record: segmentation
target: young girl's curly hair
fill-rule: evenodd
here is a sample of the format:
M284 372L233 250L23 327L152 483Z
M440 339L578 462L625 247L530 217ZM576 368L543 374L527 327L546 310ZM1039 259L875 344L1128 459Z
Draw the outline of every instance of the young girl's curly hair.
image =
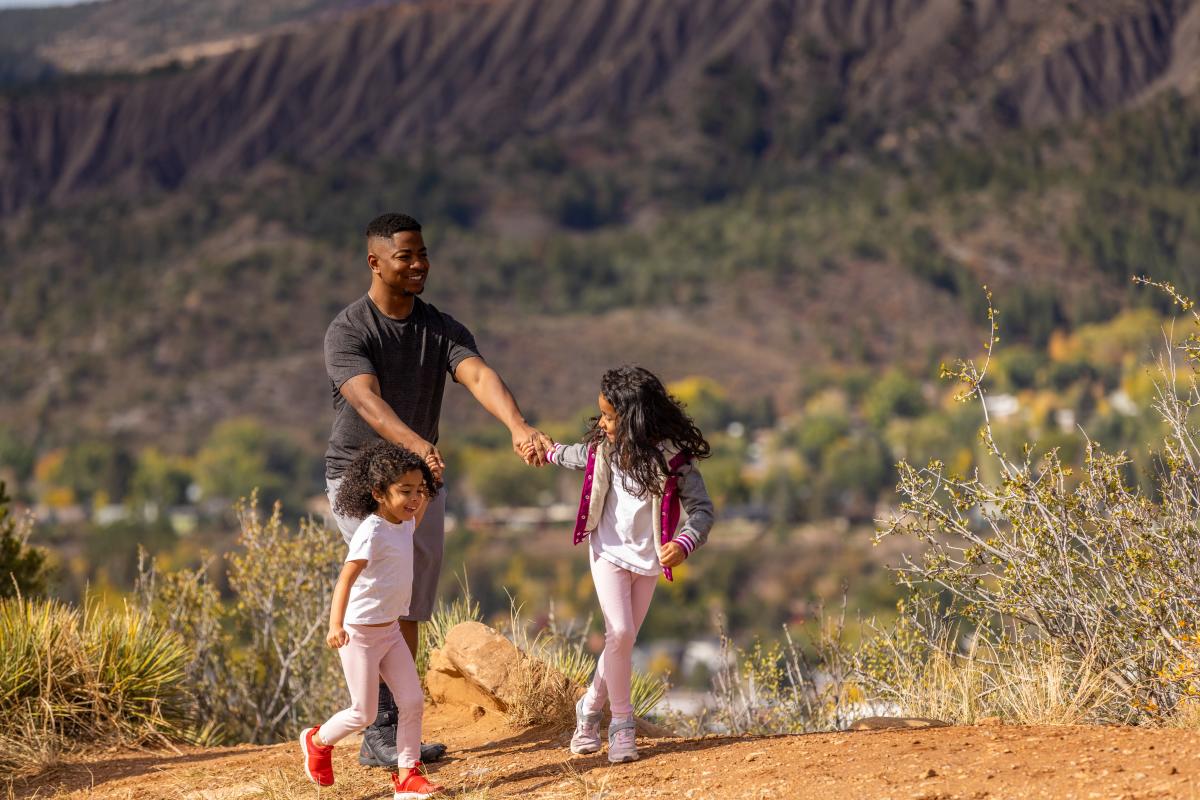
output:
M601 393L615 409L618 417L616 437L608 459L627 479L627 490L641 498L648 492L657 495L661 494L663 480L669 474L668 465L659 445L670 442L690 459L702 459L711 456L710 445L677 399L670 395L657 377L643 367L623 366L608 371L602 376ZM586 439L594 445L606 440L605 432L599 428L599 416L592 419Z
M441 485L423 459L413 452L403 447L381 440L365 448L354 458L345 471L334 502L334 509L338 514L361 519L376 511L379 506L372 492L386 493L388 487L400 480L407 473L416 470L421 472L426 494L430 497L435 496Z

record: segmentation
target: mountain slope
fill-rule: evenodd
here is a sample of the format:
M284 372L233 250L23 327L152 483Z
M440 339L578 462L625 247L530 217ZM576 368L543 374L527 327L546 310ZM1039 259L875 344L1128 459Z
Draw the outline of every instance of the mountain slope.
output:
M1036 126L1113 110L1167 89L1194 91L1200 48L1200 6L1192 0L1098 3L1073 13L1031 0L961 3L956 0L749 0L583 0L449 0L364 13L344 21L270 38L260 45L206 61L187 72L0 98L0 214L43 201L61 202L98 187L175 187L187 180L234 178L273 157L314 164L333 159L402 155L435 143L441 151L463 144L493 146L511 138L621 125L632 140L641 123L670 131L669 142L693 136L697 90L706 86L734 109L761 95L763 117L782 117L827 93L844 116L868 118L880 129L914 125L976 133L1001 125ZM752 82L714 81L714 66L733 62ZM778 136L779 148L798 145Z
M50 72L39 76L29 70L0 71L0 85L28 83L55 73L130 71L178 60L186 63L199 56L247 46L263 35L288 26L330 20L362 7L406 0L257 0L251 4L234 0L94 0L64 7L0 9L0 56L21 56L43 64Z

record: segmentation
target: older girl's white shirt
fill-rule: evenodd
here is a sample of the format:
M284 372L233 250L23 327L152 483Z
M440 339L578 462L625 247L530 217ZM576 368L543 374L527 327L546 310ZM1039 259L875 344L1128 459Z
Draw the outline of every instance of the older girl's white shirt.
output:
M415 522L410 520L399 523L392 523L375 514L367 516L357 528L351 540L346 561L366 560L367 564L351 587L345 618L345 624L377 624L393 622L408 614L411 599L413 579L413 554Z
M649 493L643 498L639 498L626 489L624 475L614 468L610 487L606 495L597 529L590 536L592 549L595 555L631 572L646 576L658 575L661 570L657 549L653 540L652 502Z

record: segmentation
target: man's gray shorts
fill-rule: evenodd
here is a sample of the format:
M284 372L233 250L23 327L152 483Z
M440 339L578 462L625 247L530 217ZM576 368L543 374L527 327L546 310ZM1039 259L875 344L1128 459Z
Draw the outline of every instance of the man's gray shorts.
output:
M436 598L438 582L443 559L445 510L445 490L443 489L431 502L414 537L413 585L409 613L400 619L415 621L430 621ZM348 543L362 520L337 514L332 510L337 489L342 479L327 479L327 494L330 504L330 514L346 542Z

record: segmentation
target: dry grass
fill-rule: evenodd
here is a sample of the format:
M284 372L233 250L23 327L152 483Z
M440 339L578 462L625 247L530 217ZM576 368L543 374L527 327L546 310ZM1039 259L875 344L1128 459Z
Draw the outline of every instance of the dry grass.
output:
M609 773L605 772L598 782L594 781L590 776L579 772L571 761L564 761L562 767L575 800L604 800L608 795L608 783Z
M187 734L186 701L181 686L189 651L178 637L161 625L128 608L114 612L95 607L77 609L59 602L11 598L0 602L0 706L0 764L17 773L44 770L81 745L161 743Z
M1076 725L1108 718L1122 696L1106 671L1098 670L1089 656L1078 662L1067 658L1061 650L1044 642L1003 645L973 646L967 653L957 653L943 643L921 661L897 658L893 664L890 698L906 714L968 725L984 717L997 716L1009 722L1031 725Z
M1096 669L1093 658L1087 656L1079 663L1068 660L1059 648L1041 647L1040 652L1029 648L1016 648L1007 662L1008 668L1005 679L997 681L995 687L995 704L1001 716L1012 721L1029 725L1069 725L1080 724L1097 719L1097 713L1111 706L1122 696L1105 672Z
M579 684L551 666L554 661L552 651L561 644L552 636L541 632L530 639L519 607L514 603L510 611L511 635L514 645L524 654L514 679L514 696L506 711L507 720L516 727L539 725L573 726L575 718L575 704L581 689Z

